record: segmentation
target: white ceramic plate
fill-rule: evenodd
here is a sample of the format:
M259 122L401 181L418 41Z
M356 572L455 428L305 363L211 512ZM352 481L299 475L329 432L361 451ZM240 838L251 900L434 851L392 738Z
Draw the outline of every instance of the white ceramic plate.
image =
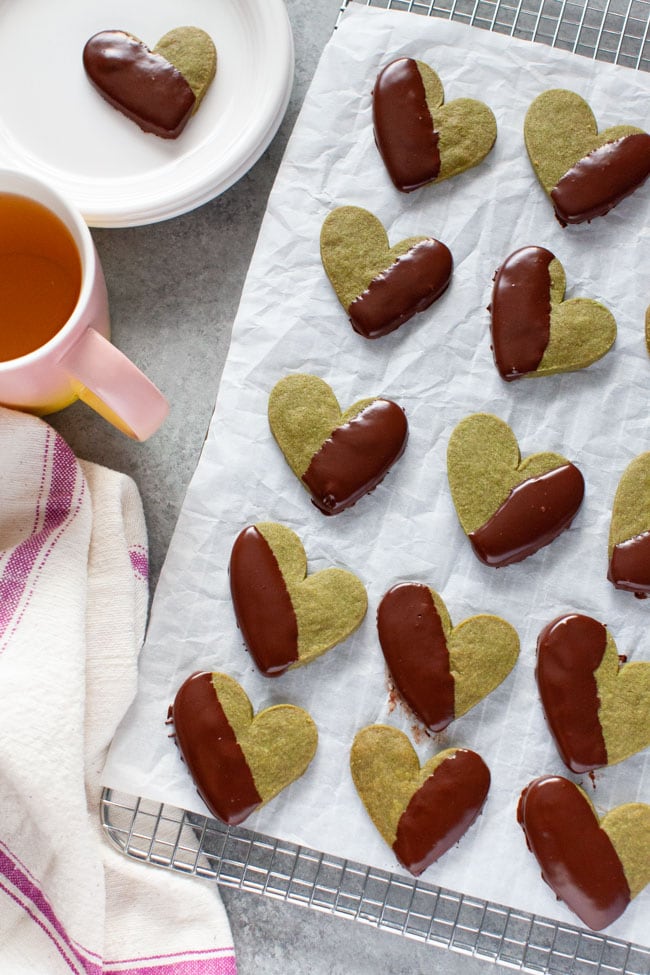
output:
M181 214L218 195L234 183L254 164L272 139L286 110L293 78L293 40L284 0L93 0L0 0L0 167L21 169L49 181L79 208L90 225L112 227L148 224ZM99 30L117 28L133 33L151 47L171 28L190 24L206 30L214 40L218 57L217 74L200 107L177 140L165 140L146 133L110 105L91 86L82 67L82 50L87 39Z

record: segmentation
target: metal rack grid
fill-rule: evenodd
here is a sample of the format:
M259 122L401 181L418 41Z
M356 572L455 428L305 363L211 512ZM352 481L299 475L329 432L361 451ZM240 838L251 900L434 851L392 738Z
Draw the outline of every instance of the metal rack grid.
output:
M382 930L531 973L552 973L556 975L650 975L650 949L425 883L326 854L238 827L230 828L217 821L164 804L105 789L102 800L102 822L108 837L123 854L150 864L364 923Z
M154 865L357 921L419 941L494 962L520 971L558 975L650 975L650 949L572 926L359 864L237 827L229 828L217 821L173 807L106 789L102 795L101 820L109 840L126 856ZM339 17L351 2L452 20L638 70L650 71L650 0L364 0L343 0Z
M367 6L404 11L456 21L499 33L544 44L591 58L650 72L650 0L543 0L344 0L339 17L351 2L359 2Z

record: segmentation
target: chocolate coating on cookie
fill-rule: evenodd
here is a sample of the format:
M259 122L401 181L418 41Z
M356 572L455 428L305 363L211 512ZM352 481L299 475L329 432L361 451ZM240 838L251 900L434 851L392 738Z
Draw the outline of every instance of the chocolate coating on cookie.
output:
M565 529L569 527L582 502L584 494L584 480L579 470L570 462L538 476L526 479L512 489L507 498L487 522L468 535L475 553L482 562L493 567L502 567L522 560L551 542Z
M370 282L366 290L349 305L348 312L353 329L365 338L374 339L394 331L415 314L424 310L442 295L448 286L453 268L453 257L445 244L433 238L426 238L413 246Z
M235 825L244 821L253 810L262 803L251 770L218 698L210 671L191 675L181 686L176 695L172 711L176 741L185 762L203 800L212 813L228 825Z
M534 780L522 792L517 811L518 821L524 831L527 844L538 860L545 880L556 894L590 929L599 930L609 925L624 912L631 899L630 890L620 859L607 833L601 827L590 803L582 791L573 783L559 776L548 776Z
M542 630L538 638L536 678L550 729L564 763L574 772L583 773L608 764L607 750L599 717L600 702L595 673L604 658L607 642L606 626L593 618L580 614L570 614L555 619Z
M558 220L563 225L587 222L596 217L604 215L645 181L650 173L650 135L643 133L634 133L604 144L581 159L560 179L550 193Z
M310 492L314 503L324 514L334 515L349 507L379 484L389 468L403 453L406 443L408 428L405 414L401 407L389 400L375 399L346 423L336 428L313 457L301 479Z
M608 578L617 589L632 592L639 598L645 598L650 592L650 530L627 540L617 543L613 548L608 570Z
M378 75L373 92L373 114L374 132L376 143L393 184L402 192L410 192L434 180L440 172L439 134L434 130L434 123L427 103L424 85L416 60L409 58L400 58L387 65Z
M542 359L550 339L551 307L550 291L551 285L549 266L554 257L547 249L537 246L527 246L516 251L507 258L497 272L493 285L491 309L491 329L494 358L501 377L507 381L511 381L536 370Z
M298 626L295 611L281 569L269 544L255 526L249 526L239 534L233 546L230 561L230 582L233 604L242 635L259 669L267 676L278 676L298 660Z
M468 749L456 749L452 755L445 759L414 794L399 820L393 849L400 862L413 874L417 876L449 850L466 832L480 813L490 787L490 773L488 767L478 754Z
M87 76L98 91L111 105L136 123L145 131L167 139L178 138L193 111L196 98L188 82L178 70L162 56L154 53L135 37L121 30L105 30L96 34L87 41L83 53L83 63Z
M455 718L455 687L450 668L449 650L441 619L429 588L423 584L405 583L394 587L385 594L378 607L377 619L378 635L389 671L399 674L399 690L406 702L432 731L441 731ZM401 666L405 656L410 666Z

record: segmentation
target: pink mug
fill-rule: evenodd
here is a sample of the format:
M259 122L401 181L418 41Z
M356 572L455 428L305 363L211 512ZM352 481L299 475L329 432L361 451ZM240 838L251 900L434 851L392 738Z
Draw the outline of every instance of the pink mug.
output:
M52 188L39 180L19 172L0 169L0 222L4 194L27 199L43 206L61 220L69 232L79 255L81 279L79 294L73 310L55 334L36 348L18 356L0 361L0 405L42 415L58 411L78 399L82 400L120 430L139 441L145 440L159 428L169 411L169 405L160 391L132 362L109 341L110 325L107 292L103 273L90 232L81 215Z

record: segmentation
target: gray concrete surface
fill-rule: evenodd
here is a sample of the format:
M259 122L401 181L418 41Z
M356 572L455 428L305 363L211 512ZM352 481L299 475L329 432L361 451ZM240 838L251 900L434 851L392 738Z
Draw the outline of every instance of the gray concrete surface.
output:
M198 460L211 415L243 283L273 179L320 53L333 28L340 0L287 0L296 47L296 72L291 102L284 121L273 143L253 169L236 185L219 198L186 215L149 227L92 231L105 270L111 306L114 342L162 389L172 403L171 415L158 433L145 444L133 443L79 403L48 419L81 457L130 474L140 486L149 530L152 587L157 580L187 486ZM230 916L241 975L367 975L434 973L473 975L506 971L495 965L414 942L352 922L255 895L226 889L222 892Z

